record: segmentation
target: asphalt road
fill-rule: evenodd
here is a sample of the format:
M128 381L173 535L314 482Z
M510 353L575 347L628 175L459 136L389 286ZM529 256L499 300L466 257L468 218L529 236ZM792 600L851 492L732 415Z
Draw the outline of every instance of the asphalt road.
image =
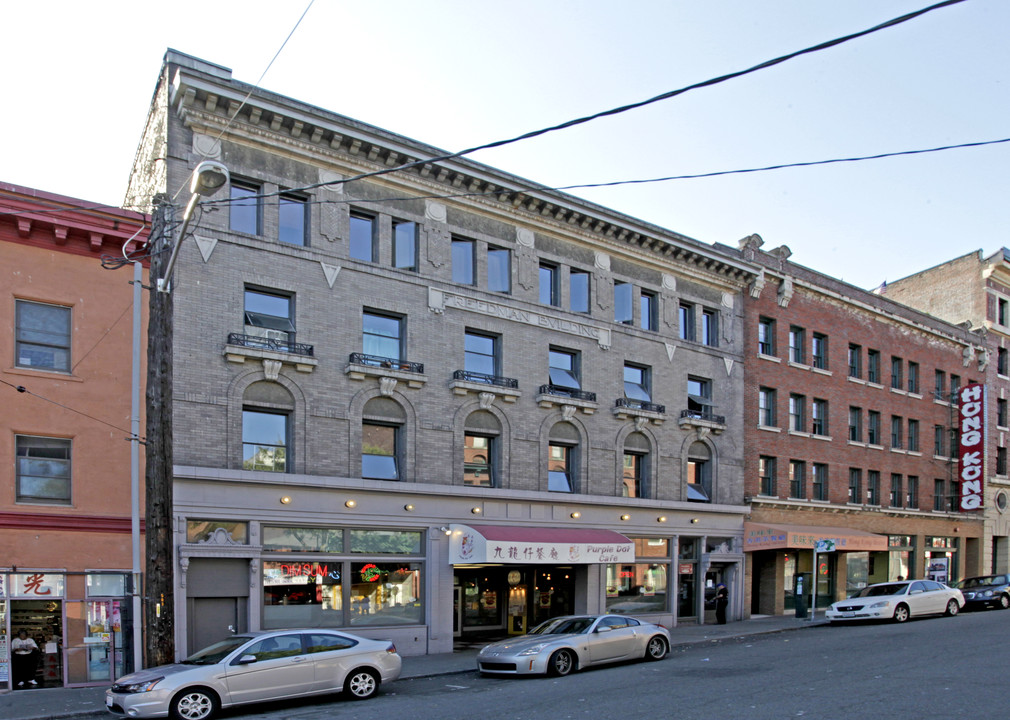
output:
M361 703L342 699L258 706L223 713L224 718L255 720L383 719L410 720L563 720L572 719L781 720L785 718L920 720L1007 716L1003 672L1010 664L1010 611L992 611L890 624L828 626L678 648L660 663L633 663L585 671L565 678L481 678L474 673L401 681L384 688L379 697Z

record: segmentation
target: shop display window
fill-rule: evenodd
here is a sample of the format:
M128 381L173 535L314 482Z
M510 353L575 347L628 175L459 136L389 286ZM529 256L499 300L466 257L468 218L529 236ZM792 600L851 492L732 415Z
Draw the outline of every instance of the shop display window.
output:
M420 583L421 567L420 563L351 563L350 626L421 624L422 620L421 588Z
M343 551L343 530L334 528L306 527L281 527L263 526L262 531L262 541L264 550L288 552L334 552L338 553Z
M634 564L612 564L607 566L607 580L606 611L611 613L632 614L668 611L668 594L668 565L653 563L636 563Z
M383 553L417 555L421 554L421 532L369 529L367 530L349 530L351 553Z
M263 566L263 628L300 627L338 627L344 625L342 606L342 562L288 562L264 561Z

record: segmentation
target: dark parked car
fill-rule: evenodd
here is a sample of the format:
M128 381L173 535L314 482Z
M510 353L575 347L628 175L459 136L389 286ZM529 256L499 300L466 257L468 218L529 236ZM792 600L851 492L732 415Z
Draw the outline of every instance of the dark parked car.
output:
M1005 609L1010 608L1010 576L1003 574L966 578L955 585L961 590L965 600L965 610L991 607Z

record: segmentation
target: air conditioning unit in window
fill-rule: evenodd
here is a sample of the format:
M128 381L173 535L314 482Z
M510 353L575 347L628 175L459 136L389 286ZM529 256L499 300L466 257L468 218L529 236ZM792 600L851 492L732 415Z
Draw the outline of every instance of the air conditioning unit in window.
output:
M248 337L255 338L263 338L266 342L261 343L263 347L269 347L272 345L279 345L286 346L289 342L289 334L284 331L247 326L246 331ZM253 339L252 344L257 343Z

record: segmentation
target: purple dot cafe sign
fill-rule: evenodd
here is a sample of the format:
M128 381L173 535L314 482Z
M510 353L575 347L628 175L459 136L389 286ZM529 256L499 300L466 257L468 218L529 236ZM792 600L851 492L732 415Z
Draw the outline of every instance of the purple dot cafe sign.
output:
M963 512L982 509L986 442L985 388L983 384L973 383L965 386L959 391L959 458L960 508Z

